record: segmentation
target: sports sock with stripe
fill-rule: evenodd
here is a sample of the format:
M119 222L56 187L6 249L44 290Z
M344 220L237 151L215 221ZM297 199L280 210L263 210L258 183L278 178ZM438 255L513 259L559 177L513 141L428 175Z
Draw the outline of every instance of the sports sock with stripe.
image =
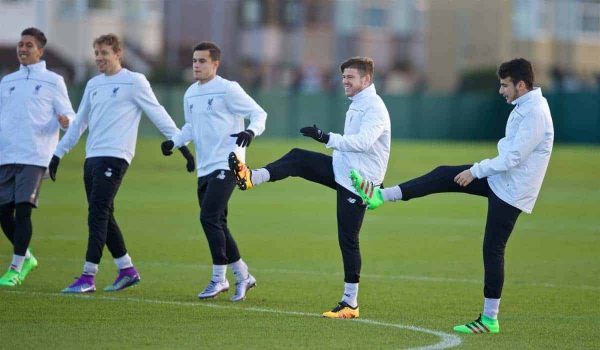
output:
M12 260L11 265L11 269L15 270L20 272L22 268L24 260L25 260L25 256L15 255L17 254L14 254Z

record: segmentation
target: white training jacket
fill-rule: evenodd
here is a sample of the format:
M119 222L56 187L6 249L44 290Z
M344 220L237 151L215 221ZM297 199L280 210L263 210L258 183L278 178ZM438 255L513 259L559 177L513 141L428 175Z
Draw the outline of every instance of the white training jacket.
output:
M134 156L139 123L143 111L165 137L170 138L179 132L174 122L161 104L157 100L148 81L144 75L122 68L118 73L110 76L103 74L98 75L89 80L86 87L78 110L76 119L59 143L54 154L61 158L74 147L85 130L89 127L89 133L86 145L86 158L105 156L124 159L130 164Z
M66 115L72 124L75 115L68 96L64 79L59 75L46 69L46 64L43 60L37 63L25 66L21 65L19 70L4 77L0 83L0 165L11 164L23 164L47 167L58 142L60 125L58 121L58 115Z
M505 137L498 142L498 156L492 159L486 159L474 164L470 169L471 173L478 178L486 177L493 192L502 200L526 213L531 213L539 193L546 171L552 151L554 136L553 124L549 107L546 100L542 95L541 88L536 88L512 102L515 106L508 119L505 132Z
M205 84L194 83L187 90L184 96L184 106L185 123L180 132L171 139L177 148L192 140L195 144L197 171L197 177L205 176L216 170L229 170L228 158L229 152L235 152L240 159L245 162L245 149L236 145L236 138L229 136L245 130L244 119L250 119L248 128L254 132L255 136L259 136L264 131L267 114L241 87L237 82L227 80L217 75L211 80Z
M336 183L356 194L355 190L349 177L351 169L356 169L367 179L378 185L383 182L389 158L391 139L391 125L388 111L383 101L376 93L376 87L372 84L351 98L352 101L346 114L344 134L329 133L330 138L325 147L334 149L333 156L333 167Z

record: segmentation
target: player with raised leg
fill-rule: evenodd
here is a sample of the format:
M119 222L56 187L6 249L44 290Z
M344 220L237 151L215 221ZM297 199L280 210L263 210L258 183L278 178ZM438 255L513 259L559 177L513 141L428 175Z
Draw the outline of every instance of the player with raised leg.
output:
M455 332L472 334L497 333L501 330L497 318L504 279L504 257L506 245L520 212L531 213L540 191L552 151L554 135L553 124L549 107L539 88L534 87L534 75L532 65L526 60L521 58L502 63L497 71L500 84L499 92L507 101L515 106L508 119L504 137L498 143L498 155L491 159L486 159L473 164L454 166L441 166L426 174L393 187L382 189L375 185L368 175L355 169L351 171L350 176L354 186L370 209L376 209L385 202L401 200L405 201L437 193L458 192L487 197L488 206L487 219L483 242L484 278L484 300L483 313L474 321L454 327Z
M230 167L236 176L238 187L242 190L247 190L264 183L278 181L293 176L326 186L336 191L337 204L338 239L342 254L344 270L344 291L340 302L331 310L323 313L324 318L359 318L358 293L361 265L359 234L365 211L365 207L347 175L354 168L358 168L379 184L383 181L389 157L391 137L389 114L385 105L376 92L373 82L374 73L373 60L367 57L353 57L341 64L342 82L346 96L352 101L346 114L344 134L326 133L315 125L302 128L300 132L334 150L332 156L301 149L293 149L281 158L259 169L250 170L234 152L229 155ZM314 199L317 204L321 199Z

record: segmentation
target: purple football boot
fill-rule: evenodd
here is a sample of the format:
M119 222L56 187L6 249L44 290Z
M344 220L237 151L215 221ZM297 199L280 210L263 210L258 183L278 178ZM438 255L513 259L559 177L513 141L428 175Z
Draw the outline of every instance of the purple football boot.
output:
M62 293L88 293L95 292L96 290L94 276L82 274L79 278L77 278L73 284L62 290Z
M118 291L130 287L139 283L141 279L139 274L134 266L124 269L120 269L118 275L112 285L107 286L103 291Z

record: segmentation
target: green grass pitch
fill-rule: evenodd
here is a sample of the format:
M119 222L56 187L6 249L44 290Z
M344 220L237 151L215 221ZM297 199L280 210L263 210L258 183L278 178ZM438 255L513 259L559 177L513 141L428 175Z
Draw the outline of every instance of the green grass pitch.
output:
M600 348L600 305L600 151L598 147L556 145L541 194L533 214L520 217L508 245L505 265L506 277L500 315L501 331L500 335L470 336L452 334L452 326L474 319L482 308L482 234L485 221L486 199L459 194L442 194L408 202L388 204L367 214L361 234L363 266L359 297L361 320L328 320L317 316L335 305L342 293L343 281L341 258L337 242L334 191L296 178L262 186L245 193L236 190L229 205L229 225L259 284L242 304L228 301L232 291L213 300L201 301L196 298L210 277L211 261L204 235L199 223L195 176L185 172L184 159L177 153L169 158L160 156L159 139L139 139L137 153L116 199L116 217L124 233L130 254L141 273L142 282L133 288L112 294L100 291L82 298L58 294L81 272L87 239L87 206L82 182L83 140L61 163L56 184L46 180L42 186L40 208L34 211L34 232L32 247L41 264L21 287L0 290L2 348L149 348L294 349L298 348L385 349L456 346L465 349L548 349ZM385 184L392 185L419 175L441 164L464 164L495 155L494 143L440 143L395 141ZM249 166L262 166L296 146L326 152L322 145L302 139L278 140L257 138L248 151ZM117 270L107 249L96 281L99 289L112 282ZM0 254L4 265L9 265L12 249L2 236Z

